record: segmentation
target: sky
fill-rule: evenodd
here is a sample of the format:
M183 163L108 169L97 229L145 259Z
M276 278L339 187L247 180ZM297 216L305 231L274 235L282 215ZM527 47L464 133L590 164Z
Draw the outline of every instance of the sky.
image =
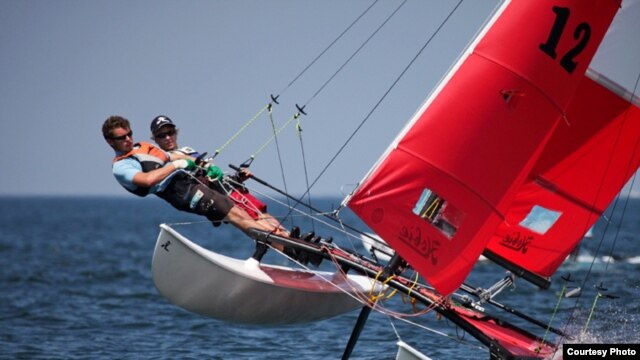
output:
M214 153L270 102L270 95L279 95L279 105L275 105L272 118L278 127L296 113L296 104L305 105L306 115L300 116L301 138L292 124L279 133L277 146L273 142L257 155L251 167L256 176L293 194L301 194L313 182L312 195L344 196L354 188L429 94L497 5L497 0L465 1L445 23L458 1L381 0L330 48L330 44L372 4L374 0L201 0L197 1L103 0L16 1L0 0L0 118L4 129L0 133L0 149L3 153L0 195L130 195L119 186L111 174L112 150L101 136L101 124L110 115L122 115L131 121L135 141L150 141L149 123L159 113L171 117L180 129L179 144ZM220 153L215 162L229 172L228 164L240 164L254 154L273 134L270 117L263 113ZM430 37L434 37L404 75L400 76ZM344 145L337 159L327 166Z

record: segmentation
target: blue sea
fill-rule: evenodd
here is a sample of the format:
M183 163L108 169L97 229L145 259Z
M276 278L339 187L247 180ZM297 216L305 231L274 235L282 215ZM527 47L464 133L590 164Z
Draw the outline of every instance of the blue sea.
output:
M214 228L199 217L177 211L159 199L126 197L0 197L0 359L19 359L323 359L340 358L358 315L356 311L316 323L266 327L232 324L190 313L170 303L156 291L151 275L151 261L160 223L168 223L209 249L242 258L250 257L254 244L230 225ZM594 238L586 239L577 260L566 263L554 277L549 291L541 291L522 280L498 297L497 301L526 313L547 323L554 314L553 325L578 336L576 341L603 343L640 343L640 200L629 200L623 218L620 211L611 213L596 224ZM373 312L352 355L352 359L393 359L397 340L401 339L435 359L488 359L488 352L468 335L431 313L417 319L411 318L419 327ZM467 282L486 288L504 276L504 270L485 261L477 264ZM558 300L563 284L560 276L568 274L577 281L571 285L583 287L581 297ZM293 218L304 230L313 227L324 235L333 235L340 245L344 236L317 223ZM384 307L411 315L412 308L398 295L387 301ZM503 317L543 337L545 331L517 318ZM339 198L314 200L315 207L328 210L340 203ZM603 285L602 293L616 298L598 298L594 313L590 313L596 297L595 285ZM286 214L272 204L272 213L277 216ZM356 221L353 215L344 211L345 221ZM502 313L487 304L486 309L495 314Z

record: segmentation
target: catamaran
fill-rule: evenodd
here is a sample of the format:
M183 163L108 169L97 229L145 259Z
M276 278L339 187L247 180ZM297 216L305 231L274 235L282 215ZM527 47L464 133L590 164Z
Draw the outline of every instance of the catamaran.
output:
M451 321L488 348L491 359L552 358L571 334L499 303L494 297L520 278L547 289L554 273L638 169L640 162L640 100L635 93L639 77L640 1L592 0L514 0L502 2L447 74L341 206L350 208L375 234L371 235L344 225L337 210L325 216L338 223L339 228L365 238L373 252L367 256L328 241L309 242L257 230L251 235L259 245L279 244L329 260L337 267L333 272L263 264L259 255L243 261L223 256L195 244L165 223L161 227L153 258L153 279L160 293L175 304L193 312L233 322L261 324L287 324L321 320L360 308L361 312L345 348L343 358L349 358L370 312L384 300L378 295L394 289ZM464 282L481 255L508 270L507 276L485 291ZM557 336L553 342L483 311L489 304ZM401 341L399 358L428 358ZM306 205L300 197L292 205ZM415 271L421 280L412 277L408 272Z

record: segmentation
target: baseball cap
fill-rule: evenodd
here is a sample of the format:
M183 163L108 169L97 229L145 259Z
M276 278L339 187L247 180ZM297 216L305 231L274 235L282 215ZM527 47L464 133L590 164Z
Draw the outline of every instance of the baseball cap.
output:
M163 115L159 115L154 118L151 123L150 128L151 132L154 133L162 127L162 126L169 125L175 128L176 127L175 125L169 117Z

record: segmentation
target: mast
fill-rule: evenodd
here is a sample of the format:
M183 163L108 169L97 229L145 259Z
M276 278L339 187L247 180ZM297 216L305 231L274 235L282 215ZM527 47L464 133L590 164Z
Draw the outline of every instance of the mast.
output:
M342 360L348 360L356 344L368 318L371 312L373 304L368 304L363 306L348 342L343 353ZM380 281L384 282L392 276L399 274L402 267L407 265L402 258L395 253L394 255L385 267L380 276Z

